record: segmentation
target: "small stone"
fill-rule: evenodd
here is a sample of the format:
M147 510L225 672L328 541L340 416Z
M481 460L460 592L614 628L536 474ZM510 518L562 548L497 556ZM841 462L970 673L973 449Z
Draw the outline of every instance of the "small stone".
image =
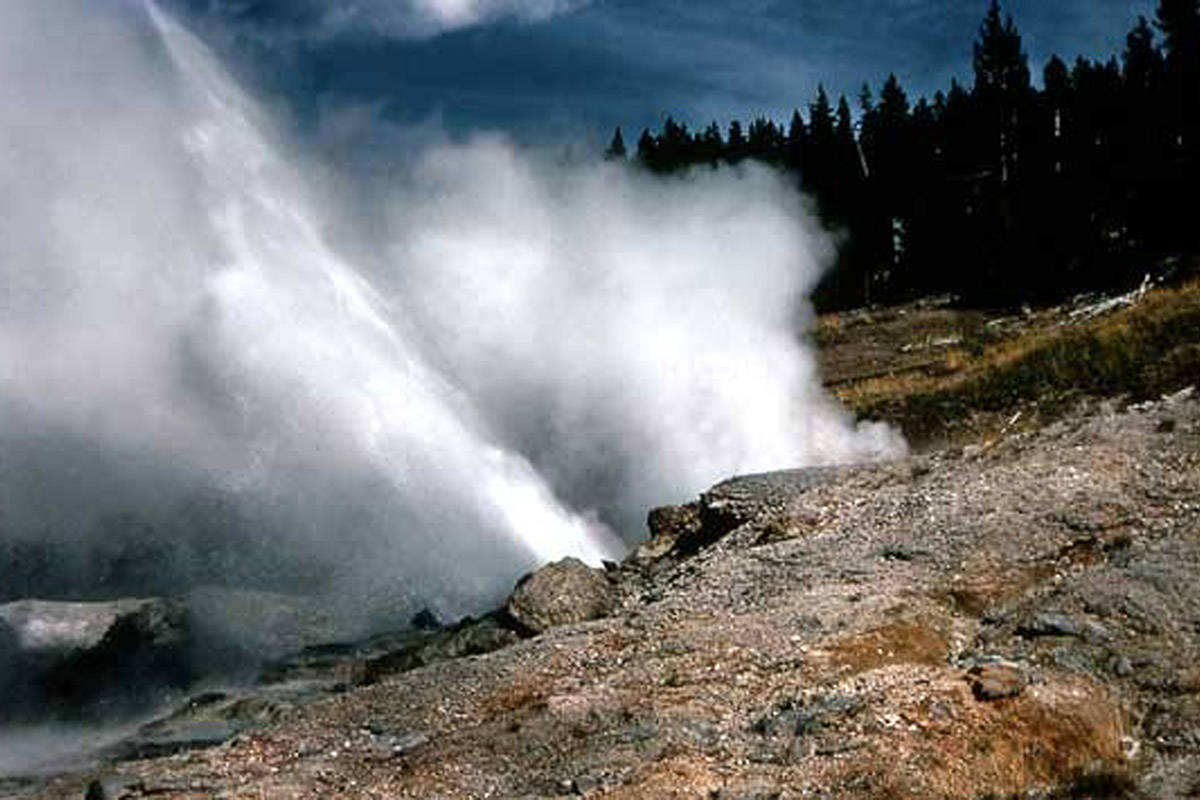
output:
M968 674L968 679L972 686L973 693L978 700L990 701L1019 695L1025 687L1026 679L1020 668L1013 664L993 663L973 667Z
M573 784L573 790L576 795L583 796L597 789L601 786L601 780L594 776L582 776L574 779Z
M1023 637L1030 638L1045 636L1069 636L1085 638L1089 632L1086 626L1066 614L1050 612L1044 612L1035 614L1017 628L1017 633Z
M92 781L89 785L84 796L84 800L122 800L122 798L133 798L140 790L141 784L133 778L122 776L108 776Z
M422 732L413 732L405 734L394 736L390 739L391 750L394 755L400 755L409 752L427 744L430 740L429 735Z

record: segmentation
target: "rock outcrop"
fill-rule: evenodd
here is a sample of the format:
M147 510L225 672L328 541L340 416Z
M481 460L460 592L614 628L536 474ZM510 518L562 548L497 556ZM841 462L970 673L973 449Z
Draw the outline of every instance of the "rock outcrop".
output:
M186 609L173 601L158 599L131 599L106 602L59 602L28 600L0 605L0 673L7 673L8 679L0 684L0 714L7 719L35 718L84 719L97 716L110 717L124 706L134 710L152 701L166 688L181 688L192 681L190 625Z

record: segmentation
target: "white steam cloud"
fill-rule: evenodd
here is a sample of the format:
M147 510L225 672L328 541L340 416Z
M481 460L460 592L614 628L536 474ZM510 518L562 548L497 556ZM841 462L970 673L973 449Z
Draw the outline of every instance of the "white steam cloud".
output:
M635 539L648 506L684 499L736 472L896 455L904 445L890 428L856 425L824 392L798 333L829 246L788 186L766 169L708 172L665 182L610 163L562 167L493 137L429 146L385 200L383 231L331 246L324 232L345 212L304 177L321 172L281 144L264 112L236 86L202 43L149 5L11 0L0 9L0 415L0 538L50 529L62 540L86 541L93 517L115 509L145 513L172 536L172 507L211 491L238 505L254 536L327 568L333 587L361 610L364 594L456 613L489 603L532 563L572 553L594 561L620 553L615 534ZM563 4L407 4L453 24L502 10L549 13ZM279 554L254 544L263 570Z

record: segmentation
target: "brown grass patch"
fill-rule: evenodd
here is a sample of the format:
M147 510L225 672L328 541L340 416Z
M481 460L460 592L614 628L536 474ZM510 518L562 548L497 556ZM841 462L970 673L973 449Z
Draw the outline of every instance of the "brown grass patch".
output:
M1004 795L1023 792L1032 787L1061 785L1083 770L1102 764L1117 766L1125 762L1120 742L1126 731L1124 715L1110 700L1092 688L1056 686L1032 688L1019 697L981 705L972 730L965 736L948 737L939 742L946 766L944 774L936 777L949 795L977 796L989 793Z
M981 571L955 580L933 591L934 598L949 605L953 610L972 616L981 616L987 609L1004 604L1019 597L1031 588L1049 579L1054 574L1055 566L1048 563Z
M1052 682L1027 689L1021 696L992 702L975 701L966 683L948 674L937 680L931 694L901 702L896 716L915 725L888 730L877 745L883 757L857 758L831 764L824 778L840 797L879 800L895 797L948 798L1023 797L1030 790L1068 786L1084 774L1117 774L1126 768L1121 742L1128 728L1124 713L1101 688L1078 682ZM936 717L930 712L934 706L942 710Z
M938 665L944 663L949 645L946 635L939 631L909 622L895 622L879 628L855 635L839 642L831 648L829 656L831 665L837 669L855 674L887 666L906 664Z
M479 707L485 718L490 719L510 713L524 710L539 711L547 709L548 694L544 687L530 681L521 681L496 690L481 700Z
M686 755L668 755L646 765L627 783L606 793L605 797L618 798L622 800L644 800L648 798L686 798L690 800L707 797L723 788L725 781L716 771L713 764L701 757Z

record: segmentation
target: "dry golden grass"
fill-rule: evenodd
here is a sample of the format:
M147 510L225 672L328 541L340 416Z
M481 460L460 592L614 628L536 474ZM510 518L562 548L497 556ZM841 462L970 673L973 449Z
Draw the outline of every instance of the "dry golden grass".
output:
M1044 424L1081 397L1126 397L1137 400L1180 389L1194 382L1200 371L1200 282L1176 288L1151 290L1136 304L1081 324L1063 325L1061 315L1037 314L1015 335L1001 336L966 314L957 318L938 317L945 333L957 331L960 343L926 355L920 362L899 355L890 363L877 343L869 353L878 363L874 370L859 370L859 377L835 378L832 382L841 401L863 416L888 420L900 425L917 444L943 439L985 439L998 433L1017 411L1024 411L1027 424ZM831 346L845 346L845 340L818 333L817 339ZM921 327L914 319L904 331L909 336ZM884 330L876 339L894 337L896 330ZM870 336L860 324L854 334Z

